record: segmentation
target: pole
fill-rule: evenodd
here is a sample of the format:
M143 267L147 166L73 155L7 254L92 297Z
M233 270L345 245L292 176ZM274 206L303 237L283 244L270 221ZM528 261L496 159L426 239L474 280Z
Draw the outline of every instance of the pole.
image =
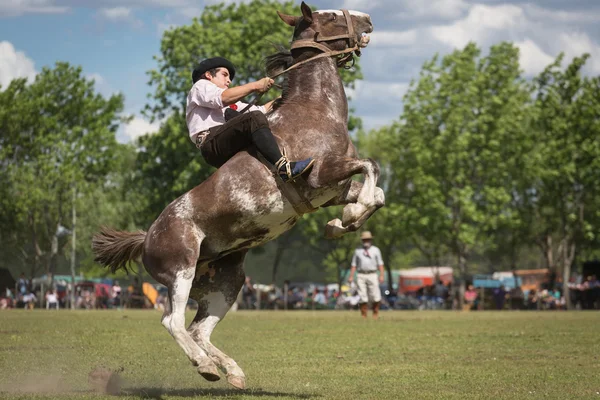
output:
M71 261L71 267L72 289L70 295L71 310L75 310L75 280L76 246L76 201L77 191L75 185L73 188L72 211L72 238Z

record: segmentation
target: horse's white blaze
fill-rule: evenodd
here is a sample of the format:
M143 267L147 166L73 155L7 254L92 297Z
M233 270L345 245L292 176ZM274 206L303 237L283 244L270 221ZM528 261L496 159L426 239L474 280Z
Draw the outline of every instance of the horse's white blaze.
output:
M356 16L359 17L366 17L370 18L370 15L362 12L352 10L348 10L350 15ZM343 15L343 12L340 10L317 10L316 13L333 13L337 15Z
M191 199L190 193L188 192L178 200L174 207L175 216L179 218L190 218L193 213L193 205Z

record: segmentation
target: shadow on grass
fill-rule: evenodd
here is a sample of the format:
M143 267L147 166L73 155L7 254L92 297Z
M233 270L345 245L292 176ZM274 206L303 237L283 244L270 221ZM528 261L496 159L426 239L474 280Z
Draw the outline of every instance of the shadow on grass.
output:
M274 392L267 391L260 389L252 389L244 390L217 388L213 389L181 389L159 388L128 388L121 391L121 396L138 396L143 399L151 399L162 400L164 396L192 397L201 396L206 396L210 398L221 397L243 396L256 397L288 397L300 399L308 399L321 397L320 395L306 394Z

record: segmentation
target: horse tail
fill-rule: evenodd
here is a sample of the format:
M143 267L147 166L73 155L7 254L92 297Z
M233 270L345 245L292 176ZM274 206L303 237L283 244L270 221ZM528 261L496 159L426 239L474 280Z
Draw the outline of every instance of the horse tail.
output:
M92 242L92 249L95 256L94 260L104 266L109 267L113 273L122 268L127 272L127 263L136 259L141 256L146 235L146 231L129 232L117 231L109 228L103 227L100 233L94 235Z

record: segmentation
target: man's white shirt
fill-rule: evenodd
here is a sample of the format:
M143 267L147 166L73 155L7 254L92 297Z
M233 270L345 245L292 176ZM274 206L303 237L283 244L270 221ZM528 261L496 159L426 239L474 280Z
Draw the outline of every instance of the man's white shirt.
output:
M187 96L186 111L186 121L190 139L195 142L196 134L215 126L222 125L225 121L224 112L230 106L224 106L222 100L222 93L226 90L205 79L199 79L193 86ZM259 111L266 113L264 106L256 106L252 105L247 112L254 111ZM238 101L235 104L240 111L249 104Z

